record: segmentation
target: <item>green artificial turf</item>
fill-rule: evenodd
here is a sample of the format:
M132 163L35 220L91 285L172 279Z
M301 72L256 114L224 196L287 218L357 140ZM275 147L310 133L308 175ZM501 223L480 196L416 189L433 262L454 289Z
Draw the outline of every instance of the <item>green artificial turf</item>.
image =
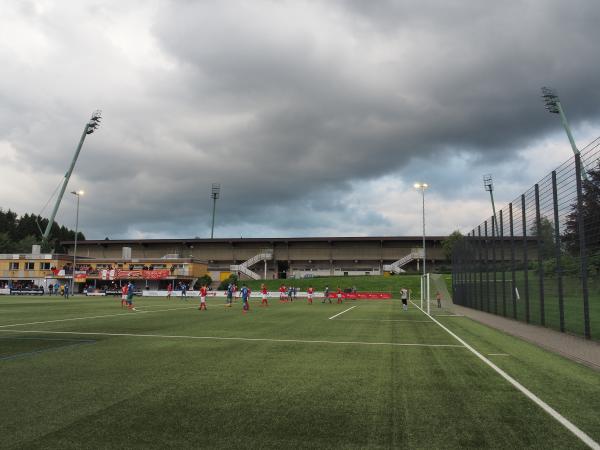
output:
M260 300L253 300L249 314L242 314L240 303L225 309L223 299L208 299L208 311L197 311L197 299L136 298L137 312L122 310L118 299L108 298L4 297L0 299L0 359L0 377L2 384L0 419L1 446L9 448L346 448L585 448L581 442L412 305L408 311L402 311L399 301L348 301L341 305L301 300L288 304L272 300L268 308L259 308ZM440 315L438 319L484 354L501 353L509 355L488 357L594 438L599 441L599 373L465 318ZM355 306L337 317L329 318Z

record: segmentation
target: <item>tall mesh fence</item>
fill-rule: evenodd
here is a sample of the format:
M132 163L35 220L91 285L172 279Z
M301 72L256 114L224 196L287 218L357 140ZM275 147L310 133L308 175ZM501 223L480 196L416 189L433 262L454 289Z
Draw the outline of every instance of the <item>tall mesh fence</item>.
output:
M600 137L571 158L497 213L476 227L456 243L452 253L454 302L461 305L578 335L600 340Z

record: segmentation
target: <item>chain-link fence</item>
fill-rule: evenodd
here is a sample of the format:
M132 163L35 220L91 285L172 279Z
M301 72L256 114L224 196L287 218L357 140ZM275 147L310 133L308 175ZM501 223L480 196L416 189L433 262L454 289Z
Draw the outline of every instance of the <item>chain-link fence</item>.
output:
M456 243L452 253L454 302L461 305L595 339L600 339L600 137L575 156L563 164L503 209L474 229Z

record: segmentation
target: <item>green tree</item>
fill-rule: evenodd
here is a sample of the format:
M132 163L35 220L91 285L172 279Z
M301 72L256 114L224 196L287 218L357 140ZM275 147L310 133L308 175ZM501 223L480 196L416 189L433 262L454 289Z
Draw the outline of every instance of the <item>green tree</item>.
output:
M464 237L462 233L458 230L453 231L442 243L442 247L447 260L451 260L453 250L458 243L461 242Z
M530 228L530 237L537 237L541 244L541 251L542 259L546 260L555 256L555 233L553 224L547 217L541 217L540 222L540 229L538 233L537 222Z
M596 254L600 252L600 159L596 168L587 171L587 179L582 180L582 205L581 218L583 222L584 233L587 250L590 255ZM566 224L562 239L567 249L572 255L577 256L580 254L580 240L579 225L580 217L578 213L578 205L576 200L571 206L571 210L567 216Z

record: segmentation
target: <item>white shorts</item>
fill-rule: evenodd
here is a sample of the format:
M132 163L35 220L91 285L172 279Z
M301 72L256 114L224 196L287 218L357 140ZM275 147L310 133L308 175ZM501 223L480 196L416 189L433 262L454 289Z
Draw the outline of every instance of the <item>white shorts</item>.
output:
M206 301L206 297L204 296L205 297L201 297L201 303L205 303Z
M126 294L122 294L122 300L127 300L127 295Z
M308 299L312 299L313 298L313 294L308 294Z

